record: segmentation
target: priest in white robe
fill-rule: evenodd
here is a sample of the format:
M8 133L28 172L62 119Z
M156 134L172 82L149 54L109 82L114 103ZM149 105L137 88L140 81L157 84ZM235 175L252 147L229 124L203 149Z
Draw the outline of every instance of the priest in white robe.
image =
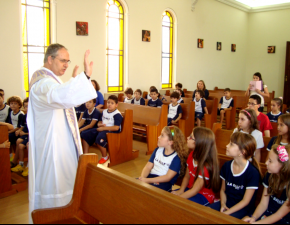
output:
M71 202L78 163L78 158L82 153L82 149L76 116L75 114L74 107L97 97L96 91L92 85L90 79L92 73L93 63L88 63L89 50L86 52L84 61L85 71L77 75L78 66L75 67L73 76L68 82L63 83L60 78L65 72L70 62L68 50L63 46L58 44L54 44L48 47L45 57L43 68L35 72L30 82L30 94L28 114L29 141L29 217L31 222L31 212L36 209L58 207L64 206Z

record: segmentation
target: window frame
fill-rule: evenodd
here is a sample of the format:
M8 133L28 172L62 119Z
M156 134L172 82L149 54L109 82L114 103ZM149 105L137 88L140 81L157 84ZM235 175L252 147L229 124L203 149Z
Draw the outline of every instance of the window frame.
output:
M42 0L43 2L43 6L39 6L31 5L27 4L27 0L21 0L21 10L22 14L21 17L21 22L22 28L21 26L22 34L22 48L23 68L24 88L27 98L29 95L29 71L30 73L29 66L29 54L32 53L43 53L41 52L34 52L28 51L29 47L43 47L43 51L44 55L51 42L52 36L51 27L52 25L51 20L52 2L49 0ZM27 9L29 7L42 8L46 17L44 23L44 44L40 46L38 45L30 45L28 42L28 23L27 18L28 14Z
M106 15L107 19L106 23L107 23L106 31L107 35L106 59L106 81L107 91L108 93L117 92L122 92L124 91L125 75L124 77L125 71L125 28L126 18L125 7L124 3L119 0L108 0L107 3L107 10ZM116 5L119 9L119 24L120 40L120 44L119 49L109 49L109 28L108 30L109 22L109 9L112 5ZM119 86L109 86L109 55L113 55L108 53L110 52L108 51L117 51L119 52L118 57L119 55Z

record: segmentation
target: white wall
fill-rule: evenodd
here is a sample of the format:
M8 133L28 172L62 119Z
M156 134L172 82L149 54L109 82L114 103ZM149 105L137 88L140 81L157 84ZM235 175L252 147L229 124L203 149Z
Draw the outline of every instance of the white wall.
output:
M22 63L22 56L21 23L20 0L0 0L0 21L2 21L0 32L0 89L5 89L5 95L6 101L9 96L16 95L23 97L25 97L22 74L23 74Z
M249 14L214 0L205 0L199 1L194 12L191 11L192 0L125 0L129 8L128 21L128 53L128 69L125 83L134 89L139 88L146 91L152 84L161 88L161 21L164 10L169 8L173 10L177 18L176 65L176 81L183 83L185 88L192 90L196 87L197 80L204 79L208 89L213 89L216 85L222 88L229 87L236 89L245 89L253 72L260 71L264 74L267 84L271 84L270 89L282 87L272 75L278 75L281 83L283 68L285 43L290 31L286 31L286 23L290 16L289 10L263 13ZM86 49L91 49L91 58L95 63L93 76L100 84L102 93L106 92L106 0L58 0L56 6L56 41L66 46L69 50L72 63L67 73L62 79L66 81L70 79L72 71L75 65L80 65L82 71L83 56ZM8 25L3 26L0 31L1 43L1 50L0 61L1 81L0 88L5 88L8 96L15 94L23 96L23 90L21 41L20 0L0 0L0 21L9 21ZM89 36L85 37L76 36L75 27L75 21L89 21ZM151 30L151 43L141 42L141 33L143 29ZM277 54L269 56L266 51L268 45L277 45ZM197 49L197 38L204 38L204 49ZM222 42L222 51L215 50L217 41ZM237 53L231 53L231 44L237 44Z
M275 90L277 97L283 96L285 68L286 52L286 42L290 40L290 31L289 27L290 15L290 8L285 10L273 11L268 12L254 13L249 15L249 28L248 51L246 75L247 83L252 79L252 75L256 72L261 72L263 79L268 86L270 92L271 91ZM276 46L276 54L267 54L267 46Z

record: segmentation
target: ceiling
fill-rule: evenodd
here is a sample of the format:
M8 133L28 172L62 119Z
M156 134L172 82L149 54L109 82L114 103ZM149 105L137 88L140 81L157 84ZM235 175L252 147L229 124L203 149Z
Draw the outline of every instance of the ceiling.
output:
M244 4L250 7L258 7L263 6L276 5L286 3L290 3L290 0L236 0L236 1Z

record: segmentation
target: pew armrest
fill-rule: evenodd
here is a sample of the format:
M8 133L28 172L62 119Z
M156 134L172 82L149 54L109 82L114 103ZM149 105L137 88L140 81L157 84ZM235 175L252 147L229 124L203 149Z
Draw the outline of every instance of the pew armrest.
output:
M81 199L84 187L84 183L86 175L87 167L90 164L98 165L98 156L95 154L86 154L80 156L79 161L76 177L75 181L74 190L71 202L67 205L62 207L47 209L39 209L32 212L32 219L35 224L44 224L51 223L57 221L63 221L69 219L80 217L81 220L87 221L89 218L86 213L81 213L80 207Z

